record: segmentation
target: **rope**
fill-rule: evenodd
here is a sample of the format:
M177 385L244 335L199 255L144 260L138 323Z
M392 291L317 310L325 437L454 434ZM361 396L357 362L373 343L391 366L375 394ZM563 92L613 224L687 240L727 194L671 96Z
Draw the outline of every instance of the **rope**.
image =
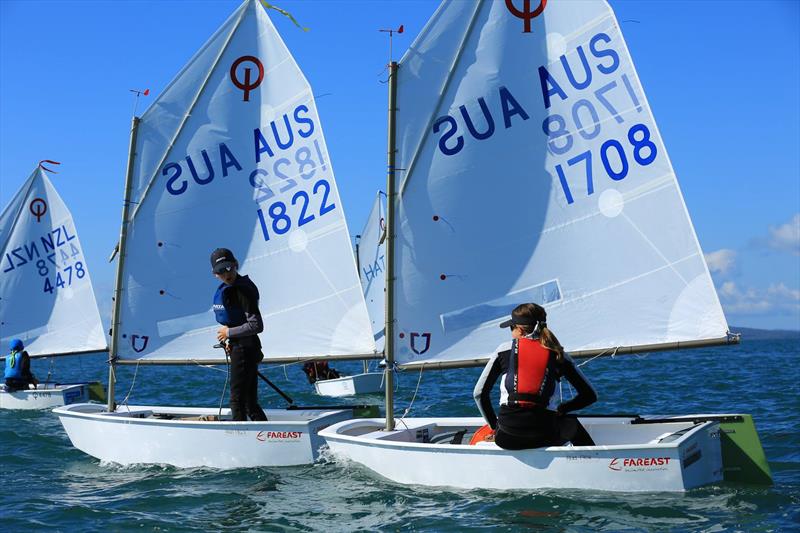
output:
M191 361L199 367L222 372L226 372L225 370L217 368L216 366L202 364L195 360Z
M421 381L423 371L425 362L420 367L420 372L417 384L414 393L410 402L408 406L399 420L405 425L403 420L409 413L412 407L416 397ZM406 426L407 430L409 428Z
M139 361L138 359L135 368L135 370L131 385L127 394L123 400L122 403L128 410L130 413L130 409L128 406L128 399L133 390L138 372L139 365ZM116 382L116 376L115 379Z
M218 412L218 418L221 418L221 410L228 384L230 372L230 363L228 354L226 348L225 352L226 362L226 368L227 368L225 381L222 392L219 405Z
M611 349L608 349L591 358L586 360L576 366L580 367L600 357L602 357L606 355L610 350ZM620 347L614 347L610 357L614 358L616 355L619 348Z
M47 377L46 376L45 382L49 382L53 370L54 364L54 358L49 358L50 360L50 362Z

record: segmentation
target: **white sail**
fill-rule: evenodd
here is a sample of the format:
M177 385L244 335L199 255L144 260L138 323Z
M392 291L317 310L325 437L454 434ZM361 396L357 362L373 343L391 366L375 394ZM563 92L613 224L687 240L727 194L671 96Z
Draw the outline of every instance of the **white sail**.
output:
M383 351L385 328L385 292L386 264L384 239L385 235L385 215L383 193L379 192L376 198L366 223L361 233L358 248L358 258L359 274L370 319L374 339L378 351Z
M38 167L26 181L0 216L0 238L2 267L0 265L0 343L5 351L11 338L21 338L29 355L57 355L106 350L107 346L87 264L71 213L42 169Z
M232 15L189 62L141 118L136 143L131 214L124 269L119 358L169 361L224 360L223 351L214 349L216 328L211 301L218 283L210 272L209 253L218 246L232 249L240 264L240 274L249 275L261 291L260 308L267 328L261 335L266 359L372 354L375 349L347 228L311 88L263 8L256 0L248 0Z
M605 1L553 1L525 10L525 2L483 1L475 2L445 1L403 58L398 73L398 168L403 169L397 207L396 360L401 363L484 359L510 336L497 326L519 302L538 302L548 310L548 324L569 351L724 338L728 328L667 153L613 12Z

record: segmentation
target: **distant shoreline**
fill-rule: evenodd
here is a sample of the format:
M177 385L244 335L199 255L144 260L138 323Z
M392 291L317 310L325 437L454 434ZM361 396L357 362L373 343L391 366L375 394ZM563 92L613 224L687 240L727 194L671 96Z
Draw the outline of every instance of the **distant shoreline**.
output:
M753 328L743 327L739 327L731 325L729 329L731 333L740 333L743 340L748 340L781 339L800 339L800 330L773 330Z

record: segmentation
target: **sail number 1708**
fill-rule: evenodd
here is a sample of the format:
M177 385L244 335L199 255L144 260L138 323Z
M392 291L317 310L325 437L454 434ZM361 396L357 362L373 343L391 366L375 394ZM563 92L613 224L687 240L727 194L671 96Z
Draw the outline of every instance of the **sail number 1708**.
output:
M650 165L657 157L657 147L651 139L650 131L646 125L640 123L632 126L627 133L627 137L630 147L626 146L616 139L609 139L600 146L599 153L604 170L608 177L615 181L623 180L628 174L630 168L627 153L630 150L633 160L640 166ZM586 182L587 195L593 194L594 190L593 167L593 154L590 149L573 157L565 162L569 168L583 163ZM574 200L564 168L560 163L554 167L568 204L572 204Z

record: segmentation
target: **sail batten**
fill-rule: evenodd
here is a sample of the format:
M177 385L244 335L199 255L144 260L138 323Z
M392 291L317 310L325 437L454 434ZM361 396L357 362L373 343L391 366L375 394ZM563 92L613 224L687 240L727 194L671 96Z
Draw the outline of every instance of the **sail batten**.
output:
M215 349L217 325L212 310L212 299L219 282L212 275L208 254L217 247L230 248L239 261L239 273L251 277L260 291L260 308L266 329L260 336L266 361L292 361L377 353L350 245L349 233L311 87L263 8L256 0L246 0L188 63L147 110L138 123L133 171L132 213L129 218L127 254L122 283L119 360L160 362L225 361L222 352Z
M599 353L609 347L685 346L725 338L727 324L665 147L614 14L605 1L544 2L535 16L526 17L506 2L481 1L474 3L445 0L401 61L398 78L398 167L407 169L397 203L397 283L395 351L401 367L421 365L458 366L492 353L510 335L496 327L518 303L536 302L548 310L548 324L570 353Z

